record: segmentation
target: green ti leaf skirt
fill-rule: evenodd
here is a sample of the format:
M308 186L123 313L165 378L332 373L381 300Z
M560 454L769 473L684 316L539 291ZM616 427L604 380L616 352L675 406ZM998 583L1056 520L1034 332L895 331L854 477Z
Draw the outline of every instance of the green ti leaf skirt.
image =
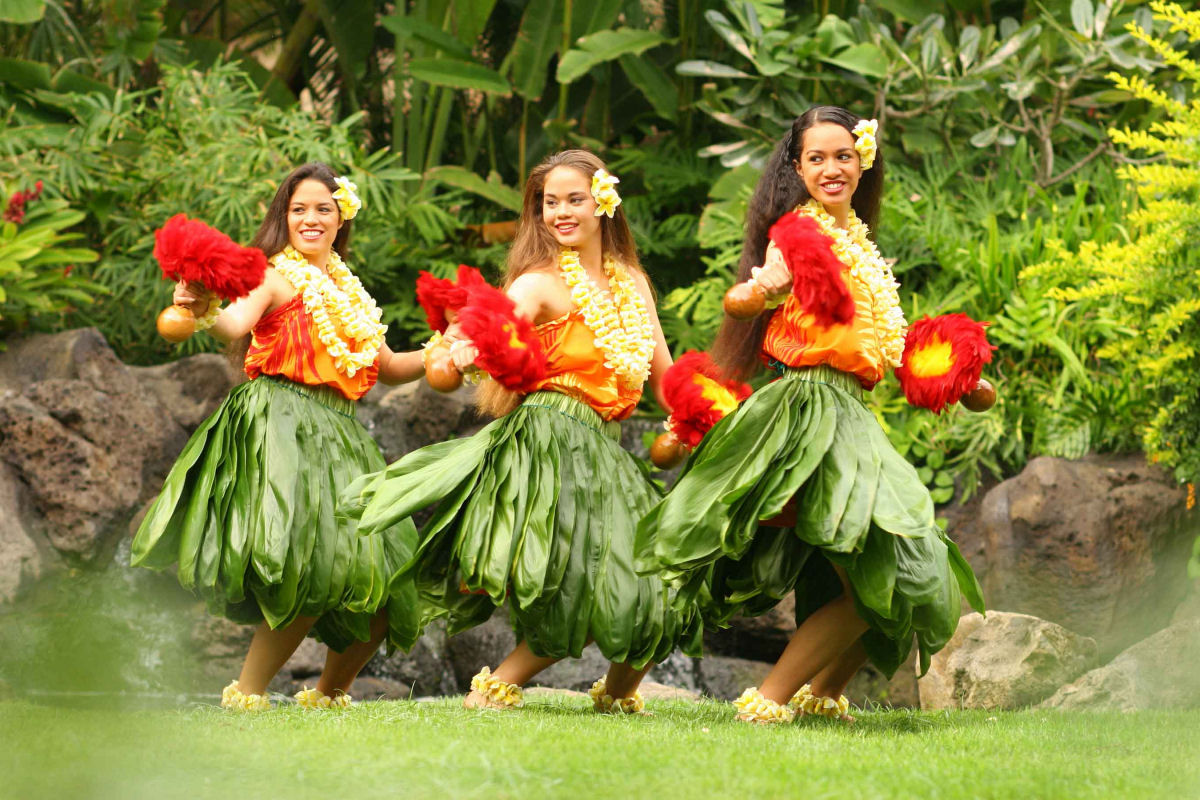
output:
M663 659L678 646L698 655L702 630L693 608L676 609L670 589L656 576L638 577L633 568L633 543L637 523L661 496L643 464L619 446L619 423L606 423L586 404L557 392L534 392L512 413L495 421L470 438L446 441L412 452L379 473L358 478L343 495L339 512L358 522L360 534L370 537L404 523L414 513L432 507L432 517L411 540L411 555L403 574L415 578L421 601L413 625L422 626L435 617L446 616L451 634L485 622L498 606L507 603L512 626L538 656L575 658L593 640L608 660L640 666Z
M862 389L854 376L825 366L790 370L757 392L705 436L672 491L641 521L635 546L638 571L663 576L681 588L676 602L698 604L707 625L722 626L735 614L760 615L795 589L797 624L844 591L832 565L843 567L849 579L857 610L870 626L862 641L873 663L889 676L907 659L915 636L919 649L921 674L952 635L959 620L962 594L977 609L983 611L982 592L969 565L934 520L934 503L914 468L897 453L862 398ZM793 496L798 510L794 528L760 526L758 522L776 517Z
M243 624L266 620L272 628L284 627L300 616L318 617L313 634L339 651L356 640L368 640L370 617L385 605L402 626L408 615L392 613L392 604L415 603L415 589L391 583L403 558L396 546L412 523L403 520L368 537L335 519L336 497L354 478L385 466L378 447L354 416L354 403L328 387L313 387L265 376L236 386L218 409L191 436L134 537L132 564L162 570L177 564L179 583L203 596L211 610ZM390 640L406 647L416 640L416 630L392 626Z

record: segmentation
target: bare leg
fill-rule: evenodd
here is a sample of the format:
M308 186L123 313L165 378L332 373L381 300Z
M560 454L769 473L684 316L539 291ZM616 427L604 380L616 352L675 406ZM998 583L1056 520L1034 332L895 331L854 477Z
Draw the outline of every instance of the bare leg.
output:
M247 695L265 693L267 685L292 655L316 621L316 617L298 617L295 621L285 627L274 630L264 621L257 627L238 680L240 690Z
M540 672L561 659L541 657L534 654L525 641L521 641L501 663L493 673L500 680L520 686ZM481 694L472 690L465 696L463 704L465 708L478 708L491 707L489 701Z
M867 625L858 615L850 597L844 595L825 605L805 620L793 635L783 653L762 684L760 691L766 698L782 704L787 702L802 685L831 663L867 630Z
M860 640L855 642L834 661L821 670L811 681L811 689L815 696L836 698L844 693L846 686L866 661L868 656Z
M355 641L341 653L330 649L327 654L325 665L316 687L319 691L328 696L333 697L339 692L348 694L351 684L382 643L388 631L386 611L381 611L372 618L370 626L370 638L367 642Z
M615 699L631 697L635 694L642 680L648 671L652 668L653 664L648 664L640 670L636 670L626 664L612 663L605 677L605 684L606 692Z

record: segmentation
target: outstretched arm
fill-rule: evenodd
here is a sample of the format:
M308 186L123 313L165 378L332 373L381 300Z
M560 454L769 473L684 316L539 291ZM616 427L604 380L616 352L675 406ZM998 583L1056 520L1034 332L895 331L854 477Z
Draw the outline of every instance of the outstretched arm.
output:
M653 395L662 408L669 413L671 409L663 392L663 377L672 364L672 357L666 342L657 313L654 298L647 278L643 275L634 273L634 278L637 289L645 304L654 330L655 346L651 362L648 382Z
M395 385L416 380L424 375L424 368L421 350L397 353L393 351L385 344L381 347L379 359L379 381L387 385Z
M248 334L267 311L290 300L295 291L289 282L272 269L268 269L261 284L246 296L238 299L221 311L214 324L207 332L223 342L230 342ZM176 285L173 300L175 304L189 308L197 318L208 312L211 303L220 301L200 283L179 281Z

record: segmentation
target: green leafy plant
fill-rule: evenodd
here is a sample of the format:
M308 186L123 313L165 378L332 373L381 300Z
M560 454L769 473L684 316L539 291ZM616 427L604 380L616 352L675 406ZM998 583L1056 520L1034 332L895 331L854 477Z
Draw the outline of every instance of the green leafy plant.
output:
M81 222L85 214L70 210L64 200L44 196L41 181L35 188L10 192L10 186L0 181L0 195L8 202L0 226L0 337L37 327L49 318L59 318L73 308L88 305L102 289L95 284L81 278L75 267L96 261L97 252L77 245L80 235L69 230Z

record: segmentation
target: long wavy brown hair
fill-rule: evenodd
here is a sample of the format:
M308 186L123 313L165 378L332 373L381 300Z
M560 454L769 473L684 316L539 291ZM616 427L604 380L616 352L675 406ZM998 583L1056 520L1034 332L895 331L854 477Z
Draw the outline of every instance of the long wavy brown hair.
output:
M803 150L803 138L806 131L818 123L835 123L851 131L862 118L843 108L834 106L813 106L795 120L770 157L747 208L745 235L737 276L738 283L749 280L752 268L763 264L771 227L782 215L812 198L794 166ZM759 353L771 315L764 313L750 321L737 321L726 315L711 348L713 359L727 378L747 379L760 368ZM884 158L880 148L871 168L863 172L850 202L855 214L871 228L873 239L884 182Z
M599 157L587 150L571 149L551 154L532 170L525 185L521 213L513 243L508 253L501 287L507 289L515 279L524 273L557 265L561 247L543 220L544 187L548 174L557 167L569 167L577 170L590 180L597 170L607 168ZM635 241L622 207L618 206L613 217L600 216L600 227L603 254L612 255L629 270L644 275L637 253ZM476 405L481 413L496 417L509 413L519 404L520 396L505 389L492 380L481 386L476 396Z

